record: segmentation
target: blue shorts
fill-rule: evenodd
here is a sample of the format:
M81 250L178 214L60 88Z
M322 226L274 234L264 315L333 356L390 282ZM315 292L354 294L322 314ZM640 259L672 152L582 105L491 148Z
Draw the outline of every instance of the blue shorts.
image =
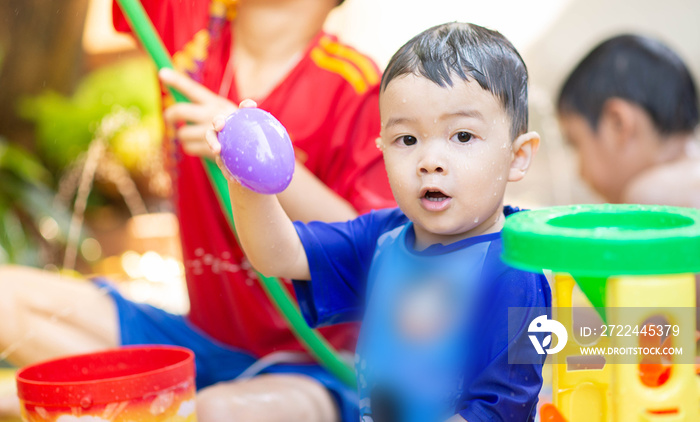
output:
M175 345L189 348L195 353L196 379L197 388L201 389L219 382L233 380L257 361L256 357L245 351L224 344L210 337L191 324L184 316L172 314L150 305L132 302L126 299L105 279L95 279L94 283L108 293L113 299L118 312L120 339L121 345L153 344ZM260 373L281 373L302 374L312 377L325 386L335 399L343 422L359 421L358 394L355 389L348 387L317 364L275 364L264 369Z

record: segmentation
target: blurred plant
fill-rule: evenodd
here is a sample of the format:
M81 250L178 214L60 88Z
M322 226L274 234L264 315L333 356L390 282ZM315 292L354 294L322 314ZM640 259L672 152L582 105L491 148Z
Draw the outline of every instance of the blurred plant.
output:
M70 98L48 90L34 97L24 97L19 104L19 114L36 125L36 156L18 148L3 140L0 145L0 263L7 262L37 266L49 263L61 266L59 252L65 251L62 265L73 268L77 250L82 254L87 233L82 229L85 206L102 205L114 198L114 186L132 214L148 212L132 179L136 174L150 177L163 173L160 146L162 135L158 84L152 64L145 58L136 58L98 69L85 77ZM93 188L92 179L111 183L103 193ZM53 174L62 174L58 183Z
M101 177L114 183L130 211L132 215L148 213L146 207L134 183L123 164L114 159L106 150L106 143L124 128L133 126L138 120L138 114L134 111L125 110L116 105L114 111L103 118L95 132L95 138L90 142L87 152L80 155L71 166L71 170L61 179L58 198L71 198L75 195L72 217L63 264L63 269L74 269L78 250L81 243L80 239L87 202L96 176ZM71 192L66 197L66 191ZM95 258L100 257L97 253Z
M42 164L38 158L0 138L0 212L0 263L11 263L38 266L45 262L52 252L64 246L71 217L67 207L54 201L54 192L51 187L51 174Z
M79 154L86 151L104 117L118 108L134 111L139 117L137 123L122 128L123 133L115 133L108 141L108 148L125 166L131 172L139 172L148 167L150 158L160 154L159 147L162 137L158 83L151 63L146 57L126 60L94 71L82 80L72 97L66 97L52 91L46 91L35 97L25 98L20 102L20 116L36 123L36 146L39 154L53 170L61 171L71 164Z

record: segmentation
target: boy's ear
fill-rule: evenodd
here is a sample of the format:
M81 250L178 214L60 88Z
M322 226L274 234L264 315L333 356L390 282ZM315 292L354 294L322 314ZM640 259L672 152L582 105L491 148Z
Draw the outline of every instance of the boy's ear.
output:
M375 144L378 149L383 152L384 148L384 145L381 137L377 137L375 140Z
M513 141L512 148L513 157L511 163L508 181L513 182L521 180L525 175L531 164L533 158L539 148L540 140L539 134L535 132L529 132L519 136Z
M601 138L606 140L612 143L607 147L618 148L622 148L635 134L637 122L637 115L635 106L630 102L620 98L611 98L606 100L602 108L598 126L598 131Z

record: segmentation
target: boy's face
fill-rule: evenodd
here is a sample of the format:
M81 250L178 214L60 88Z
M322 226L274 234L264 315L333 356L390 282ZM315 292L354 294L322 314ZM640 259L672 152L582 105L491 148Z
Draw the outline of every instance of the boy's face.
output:
M626 165L613 147L608 135L609 131L602 127L596 132L584 117L576 113L565 113L559 115L559 121L562 133L567 142L575 149L578 157L580 177L607 201L618 202L623 188L625 178L622 171Z
M409 74L391 81L380 97L382 128L380 144L393 194L400 208L414 224L418 246L425 246L436 243L446 244L464 238L500 230L502 223L502 204L506 183L510 180L518 180L526 170L511 170L515 155L510 136L511 121L495 97L476 83L453 78L454 86L443 88L426 78Z

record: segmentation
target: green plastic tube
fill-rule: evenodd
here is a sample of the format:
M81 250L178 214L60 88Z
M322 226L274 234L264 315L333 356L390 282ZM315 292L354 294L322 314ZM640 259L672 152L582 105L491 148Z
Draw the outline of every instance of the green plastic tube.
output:
M173 68L171 59L152 23L148 17L140 1L136 0L116 0L122 10L133 32L137 37L142 45L154 62L159 70L163 68ZM177 102L189 102L187 98L182 94L174 89L169 87L171 93Z

